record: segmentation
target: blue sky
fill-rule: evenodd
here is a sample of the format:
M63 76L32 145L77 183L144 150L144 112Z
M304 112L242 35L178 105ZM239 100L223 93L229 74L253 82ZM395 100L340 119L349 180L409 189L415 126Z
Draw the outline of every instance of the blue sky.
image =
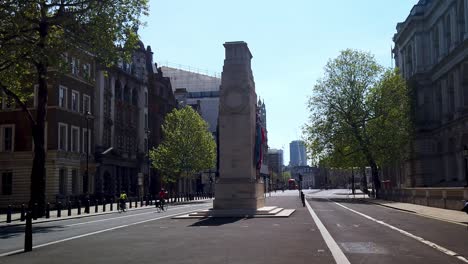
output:
M380 64L388 67L392 64L390 51L396 24L405 20L416 0L403 1L387 0L338 0L334 1L304 0L238 0L234 1L218 0L150 0L150 16L145 18L147 26L139 32L144 43L152 47L155 62L162 63L168 62L185 65L206 70L210 73L222 71L224 56L223 43L229 41L246 41L253 55L252 66L258 96L265 100L267 115L268 141L270 148L283 148L285 165L289 163L289 142L301 138L303 124L309 119L306 103L316 81L323 73L322 68L330 58L335 58L342 49L350 48L372 52Z

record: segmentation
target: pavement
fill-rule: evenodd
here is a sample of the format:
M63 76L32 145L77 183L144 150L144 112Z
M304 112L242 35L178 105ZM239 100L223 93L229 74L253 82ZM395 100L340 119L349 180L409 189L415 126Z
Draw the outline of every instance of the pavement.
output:
M467 227L459 222L447 221L370 202L363 198L354 198L346 194L347 190L304 190L307 197L306 207L303 207L297 191L277 192L267 196L266 205L297 209L295 213L288 218L232 218L210 219L172 219L172 216L212 207L212 201L168 207L169 211L157 214L154 209L148 208L121 214L105 215L34 224L34 251L22 254L24 226L15 226L0 228L0 254L10 254L0 258L0 263L114 263L205 263L325 263L384 263L423 263L427 264L454 263L468 263Z

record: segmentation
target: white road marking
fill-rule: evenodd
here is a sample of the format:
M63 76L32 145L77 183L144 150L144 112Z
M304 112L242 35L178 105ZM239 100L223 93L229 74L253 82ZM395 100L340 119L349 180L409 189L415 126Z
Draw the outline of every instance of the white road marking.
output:
M181 213L177 213L173 214L145 220L128 224L118 226L101 230L92 232L63 239L50 242L33 246L33 249L39 248L47 246L64 242L76 239L93 235L105 232L119 229L136 225L148 222L155 221L160 219L167 218L174 216L181 215L181 214L194 212L199 210L199 209ZM16 250L0 254L0 257L2 257L19 253L24 252L24 249L19 249L21 250Z
M343 227L338 223L336 224L338 228L339 228Z
M331 252L337 264L350 264L349 260L347 258L341 249L325 227L314 211L309 204L307 200L306 199L306 204L307 208L318 228L329 249Z
M126 218L136 216L156 213L156 211L150 211L152 212L148 212L142 213L134 214L123 216L116 217L103 219L90 221L79 223L64 225L67 227L71 227L73 226L84 225L99 222L108 221L116 219ZM179 209L187 207L188 206L179 206L181 207L174 208L170 208L166 211L170 211ZM146 209L150 209L152 208L148 208Z
M412 234L408 232L393 226L384 222L350 208L339 203L335 202L334 203L352 212L362 216L372 221L380 224L390 228L402 234L414 239L435 249L443 253L456 258L466 263L468 263L468 259L455 252L436 244L421 237Z

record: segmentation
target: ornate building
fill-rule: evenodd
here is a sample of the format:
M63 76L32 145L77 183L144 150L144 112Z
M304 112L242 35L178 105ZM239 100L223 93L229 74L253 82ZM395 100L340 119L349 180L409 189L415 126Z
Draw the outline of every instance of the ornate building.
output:
M420 0L412 9L406 21L397 24L397 32L394 37L395 47L394 52L396 64L409 84L413 97L413 108L415 132L410 159L399 169L386 172L394 175L394 182L404 186L412 187L417 186L462 186L467 184L465 176L467 171L463 150L468 147L468 24L468 0L448 0L444 1L426 0Z
M145 195L149 192L155 195L158 180L150 178L149 168L148 150L158 145L161 140L161 127L165 114L175 108L175 101L169 80L163 77L161 71L152 61L152 52L149 45L146 50L140 41L139 49L135 51L130 64L120 63L118 67L110 69L104 69L99 72L96 100L97 115L94 122L96 127L95 139L96 143L96 159L98 163L96 175L96 194L107 196L112 196L124 190L132 196L138 196ZM156 173L152 172L155 178Z

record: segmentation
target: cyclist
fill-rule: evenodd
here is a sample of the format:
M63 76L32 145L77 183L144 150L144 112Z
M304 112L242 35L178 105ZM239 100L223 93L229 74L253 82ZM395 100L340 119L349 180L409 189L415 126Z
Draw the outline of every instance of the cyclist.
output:
M126 195L125 191L122 191L120 195L119 201L120 203L120 210L124 212L126 208L127 195Z
M167 191L164 190L164 188L162 188L158 195L159 197L159 202L160 200L159 205L160 209L164 210L165 200L166 194L167 196Z

